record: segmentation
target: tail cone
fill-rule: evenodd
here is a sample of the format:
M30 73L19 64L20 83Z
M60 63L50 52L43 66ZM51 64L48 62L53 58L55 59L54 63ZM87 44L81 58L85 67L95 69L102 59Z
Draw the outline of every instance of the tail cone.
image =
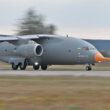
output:
M102 55L98 53L99 54L95 54L95 62L100 62L106 60L110 60L110 58L103 57Z

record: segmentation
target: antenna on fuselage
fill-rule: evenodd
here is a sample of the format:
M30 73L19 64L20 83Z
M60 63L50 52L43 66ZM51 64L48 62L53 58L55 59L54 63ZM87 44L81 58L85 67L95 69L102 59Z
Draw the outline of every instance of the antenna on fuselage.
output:
M67 34L66 37L69 37Z

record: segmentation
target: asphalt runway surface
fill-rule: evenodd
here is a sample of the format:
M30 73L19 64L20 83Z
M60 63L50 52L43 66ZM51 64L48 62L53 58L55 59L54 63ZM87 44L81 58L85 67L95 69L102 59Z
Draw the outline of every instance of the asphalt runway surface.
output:
M0 71L0 76L67 76L82 77L110 77L110 71L70 71L72 70L68 71L68 70L66 71L60 70L61 71L57 70L59 71L55 70L56 71L51 70L43 71L41 70L37 71L31 70L27 70L23 71L19 70L15 71L17 70L7 70L3 69L1 70Z

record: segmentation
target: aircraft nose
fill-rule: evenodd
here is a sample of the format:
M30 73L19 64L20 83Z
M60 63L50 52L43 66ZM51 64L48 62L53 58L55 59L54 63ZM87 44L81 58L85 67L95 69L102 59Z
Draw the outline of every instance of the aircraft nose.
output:
M106 60L110 60L110 58L107 58L100 54L101 53L96 53L98 54L95 54L94 59L95 57L95 61L96 63L99 62Z

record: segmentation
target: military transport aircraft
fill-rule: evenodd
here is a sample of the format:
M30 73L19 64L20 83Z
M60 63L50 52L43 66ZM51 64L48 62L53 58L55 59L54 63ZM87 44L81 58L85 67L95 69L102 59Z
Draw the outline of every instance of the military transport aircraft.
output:
M11 64L13 70L17 70L18 68L18 66L21 70L25 70L27 65L33 65L34 70L38 70L41 65L41 67L42 70L46 70L48 65L77 65L81 64L82 65L86 65L86 70L92 70L91 65L96 65L94 64L105 60L110 60L110 58L106 58L91 44L83 40L77 38L69 37L64 37L53 35L32 35L20 36L16 36L0 35L0 60L7 63Z

